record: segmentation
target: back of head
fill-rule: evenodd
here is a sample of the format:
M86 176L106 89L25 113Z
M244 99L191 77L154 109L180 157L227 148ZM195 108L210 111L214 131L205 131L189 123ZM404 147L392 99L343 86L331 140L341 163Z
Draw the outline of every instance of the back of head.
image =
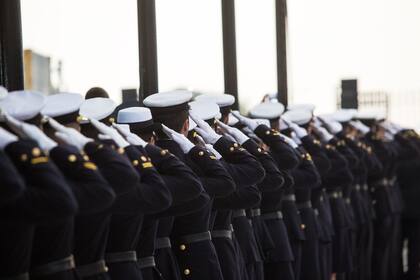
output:
M109 98L109 95L103 88L99 87L93 87L87 91L85 95L85 99L89 99L97 97Z

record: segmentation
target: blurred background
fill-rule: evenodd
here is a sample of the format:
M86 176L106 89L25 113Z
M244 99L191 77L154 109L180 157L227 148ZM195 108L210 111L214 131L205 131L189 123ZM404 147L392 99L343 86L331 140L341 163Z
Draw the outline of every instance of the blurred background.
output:
M359 94L359 107L377 111L402 124L420 128L420 36L418 36L420 1L414 0L294 0L287 3L287 64L289 103L314 103L317 107L316 113L326 113L334 111L340 105L343 79L357 80L356 88ZM21 0L25 75L25 87L41 90L46 93L61 91L77 92L83 94L91 87L100 86L106 89L116 101L121 101L122 89L139 89L139 60L136 0ZM164 91L179 88L189 89L195 92L224 93L222 22L221 2L213 0L156 0L156 23L159 90ZM235 0L236 41L239 103L243 113L260 101L265 94L277 92L275 0Z

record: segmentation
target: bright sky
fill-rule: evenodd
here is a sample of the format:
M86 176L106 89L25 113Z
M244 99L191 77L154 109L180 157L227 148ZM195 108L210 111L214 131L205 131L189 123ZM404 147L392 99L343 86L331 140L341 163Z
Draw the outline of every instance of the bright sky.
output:
M335 107L335 97L342 78L359 78L359 90L382 90L390 92L420 92L420 16L420 0L288 0L289 35L288 48L289 83L292 102L316 103L319 112L332 111ZM119 101L121 88L139 87L138 68L137 17L136 0L21 0L22 6L24 47L63 61L64 90L83 93L90 87L98 85L108 90L115 99ZM223 92L223 78L222 43L220 0L156 0L157 15L159 83L160 90L167 90L179 87L185 87L207 92ZM257 103L265 93L276 91L276 70L274 0L236 0L238 71L240 102L245 110Z

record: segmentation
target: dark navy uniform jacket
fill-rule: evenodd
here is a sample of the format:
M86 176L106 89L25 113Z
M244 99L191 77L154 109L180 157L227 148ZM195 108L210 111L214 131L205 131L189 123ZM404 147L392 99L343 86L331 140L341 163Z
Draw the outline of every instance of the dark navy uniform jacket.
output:
M29 272L31 263L31 255L32 245L35 227L37 223L58 221L72 217L77 212L77 203L65 179L56 166L44 155L35 142L27 140L21 140L7 145L5 151L25 181L26 187L23 193L15 201L3 206L0 212L1 225L0 238L1 242L0 259L1 266L0 273L0 277L10 277ZM44 256L47 258L56 256Z
M7 204L12 202L17 199L21 195L22 195L25 189L25 183L23 179L13 164L3 151L0 151L0 185L2 186L0 189L0 207Z
M209 226L212 203L210 201L206 206L190 214L176 217L172 230L171 236L177 245L175 251L180 267L181 272L184 277L188 277L192 279L222 279L220 268L214 248L211 242L197 242L186 246L177 242L182 236L206 232L210 230ZM211 198L227 196L235 190L235 185L232 178L221 164L203 148L196 146L186 155L183 154L179 147L175 142L166 140L167 141L159 141L159 146L168 148L173 153L184 161L199 177L204 188ZM215 149L219 144L221 149L234 153L237 148L228 141L222 137L215 145Z
M77 201L79 206L77 215L87 215L101 211L111 205L115 197L115 193L99 172L94 164L83 157L75 147L67 145L54 147L49 153L50 157L58 167L63 174ZM41 224L36 227L34 242L34 248L32 256L34 267L37 264L42 265L65 258L73 254L74 246L74 216L69 218L49 223ZM75 279L75 274L70 271L63 272L37 277L35 273L33 277L41 279Z

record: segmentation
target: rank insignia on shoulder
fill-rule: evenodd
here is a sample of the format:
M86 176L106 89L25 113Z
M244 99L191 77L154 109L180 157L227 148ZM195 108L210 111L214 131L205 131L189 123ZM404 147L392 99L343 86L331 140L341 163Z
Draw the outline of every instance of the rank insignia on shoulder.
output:
M90 162L86 162L82 165L87 169L93 170L97 170L97 167L94 163Z
M149 168L153 167L153 164L150 162L144 162L143 164L142 162L142 167L145 168Z
M34 164L47 163L48 161L48 157L35 157L37 158L32 158L31 160L31 164L36 165Z

